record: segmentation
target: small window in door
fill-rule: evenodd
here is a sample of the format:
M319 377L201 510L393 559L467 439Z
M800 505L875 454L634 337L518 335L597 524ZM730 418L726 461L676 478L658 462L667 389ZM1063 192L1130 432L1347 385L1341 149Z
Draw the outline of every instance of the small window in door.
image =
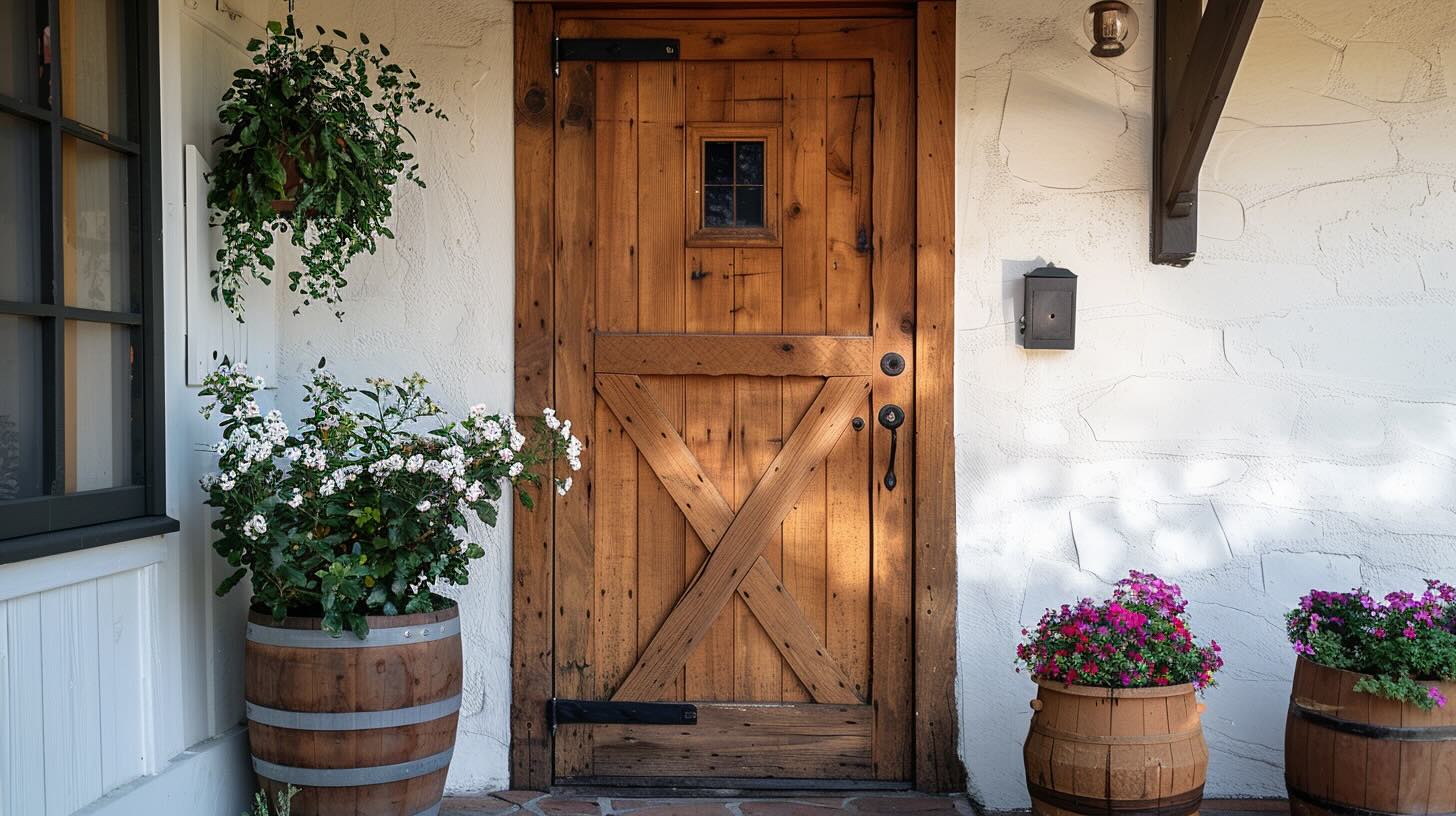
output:
M760 141L741 141L713 140L703 142L704 179L703 226L711 228L747 227L761 229L764 225L764 143Z
M688 185L690 229L689 246L777 245L778 192L777 187L778 135L776 127L735 125L699 125L689 127Z

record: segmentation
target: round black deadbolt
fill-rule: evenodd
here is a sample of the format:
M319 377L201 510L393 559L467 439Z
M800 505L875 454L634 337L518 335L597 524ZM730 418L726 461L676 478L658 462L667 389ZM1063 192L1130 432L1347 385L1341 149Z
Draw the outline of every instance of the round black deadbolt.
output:
M878 415L878 420L881 426L887 429L896 429L903 424L905 417L904 411L898 405L888 404L881 408Z
M882 356L880 363L880 367L883 373L889 376L898 376L904 372L906 366L904 357L898 353L890 352Z

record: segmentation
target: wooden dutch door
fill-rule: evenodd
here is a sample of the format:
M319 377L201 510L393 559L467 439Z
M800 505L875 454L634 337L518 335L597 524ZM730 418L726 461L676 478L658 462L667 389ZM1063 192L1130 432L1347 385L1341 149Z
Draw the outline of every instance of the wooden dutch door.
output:
M555 89L556 403L588 443L582 473L554 509L554 777L559 783L720 784L732 780L908 781L912 763L912 552L915 273L913 21L897 17L790 19L661 19L583 12L556 17L564 55ZM572 41L666 39L669 59L630 59L634 45ZM611 48L612 59L590 60L593 49Z

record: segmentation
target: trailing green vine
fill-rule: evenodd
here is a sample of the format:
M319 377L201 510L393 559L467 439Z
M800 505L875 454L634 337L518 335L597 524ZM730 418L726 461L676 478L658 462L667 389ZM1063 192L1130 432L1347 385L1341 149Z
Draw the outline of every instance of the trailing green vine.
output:
M359 33L357 45L342 45L350 36L334 28L334 42L322 39L330 32L316 25L318 40L308 43L290 15L285 22L269 21L266 38L249 41L253 66L238 70L218 109L227 133L217 139L221 146L209 179L213 226L222 227L224 246L216 254L212 295L242 320L244 305L241 290L251 278L270 284L276 265L269 252L276 232L288 233L292 244L301 249L300 268L288 271L289 289L302 295L304 306L316 301L339 305L348 262L362 252L374 253L378 236L394 238L386 223L392 212L392 186L401 177L424 188L415 157L404 149L405 137L415 138L400 120L406 112L446 119L442 110L419 95L420 84L414 72L388 61L389 49Z

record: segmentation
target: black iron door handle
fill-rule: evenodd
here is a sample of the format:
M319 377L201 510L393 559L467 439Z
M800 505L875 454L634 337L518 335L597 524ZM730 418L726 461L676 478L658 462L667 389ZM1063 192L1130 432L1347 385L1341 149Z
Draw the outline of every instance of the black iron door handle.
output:
M878 420L881 426L889 430L891 435L888 468L883 481L885 488L893 491L897 485L897 478L895 472L895 465L897 450L897 429L904 423L905 413L900 406L893 404L885 404L878 413Z

